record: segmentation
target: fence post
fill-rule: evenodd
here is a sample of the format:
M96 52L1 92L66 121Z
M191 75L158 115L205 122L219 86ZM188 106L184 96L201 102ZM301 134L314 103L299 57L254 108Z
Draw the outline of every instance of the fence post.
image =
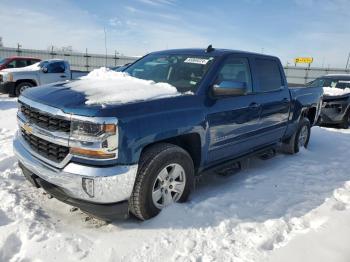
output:
M22 47L18 42L17 44L17 49L16 53L17 51L17 56L20 56L20 53L23 51L19 49Z
M50 53L52 60L56 54L54 51L54 46L51 46L51 51Z
M86 67L86 71L89 71L89 58L90 56L88 54L88 50L86 47L86 51L84 57L86 58L86 62L85 67Z
M120 58L118 57L117 56L117 52L115 49L114 62L115 66L117 66L117 60Z

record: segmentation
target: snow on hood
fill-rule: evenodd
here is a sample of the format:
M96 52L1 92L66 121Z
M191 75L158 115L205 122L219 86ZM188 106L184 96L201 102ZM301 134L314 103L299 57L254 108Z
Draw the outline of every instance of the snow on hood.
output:
M86 97L86 104L118 104L162 98L181 95L174 86L166 83L155 83L154 81L135 78L126 73L120 72L116 72L107 68L103 67L94 70L87 75L82 77L78 80L67 83L64 87L69 87L73 90L84 93Z
M340 89L341 88L331 87L323 87L324 95L331 96L339 96L343 95L348 94L350 93L350 88Z
M41 62L38 62L29 66L18 68L10 68L2 70L1 72L15 72L32 71L36 71L40 70L39 63Z

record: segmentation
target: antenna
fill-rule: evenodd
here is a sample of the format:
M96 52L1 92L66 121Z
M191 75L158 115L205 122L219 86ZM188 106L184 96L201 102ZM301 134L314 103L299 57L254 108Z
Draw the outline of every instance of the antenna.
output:
M212 46L211 43L207 48L205 52L207 53L211 52L215 50Z

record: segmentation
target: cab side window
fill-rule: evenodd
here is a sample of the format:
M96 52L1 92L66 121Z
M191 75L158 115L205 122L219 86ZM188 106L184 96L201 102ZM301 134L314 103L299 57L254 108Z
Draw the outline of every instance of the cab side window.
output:
M257 72L257 76L259 83L260 88L259 92L269 92L279 90L283 87L282 75L281 74L279 64L276 60L270 59L263 59L257 58L256 61Z
M64 73L65 71L65 66L64 62L54 62L50 63L47 67L48 73Z
M16 68L16 62L17 61L13 60L11 62L7 64L7 68Z
M27 67L28 66L29 66L35 63L37 63L37 61L36 60L28 59L30 60L26 60Z
M225 61L223 66L220 71L218 76L217 83L218 84L224 81L242 82L246 84L246 85L248 92L252 92L252 85L251 74L248 59L246 58L240 58L230 57Z
M16 67L19 68L27 66L27 63L26 65L25 60L19 59L17 60L16 61Z

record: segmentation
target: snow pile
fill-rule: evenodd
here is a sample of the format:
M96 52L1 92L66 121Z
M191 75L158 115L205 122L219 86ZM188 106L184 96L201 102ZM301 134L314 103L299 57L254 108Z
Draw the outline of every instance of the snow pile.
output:
M123 72L118 72L102 67L102 68L94 70L86 76L81 77L79 80L70 82L64 85L79 92L83 92L86 96L86 104L118 104L155 99L181 95L174 86L166 83L157 83L151 81L135 78Z
M323 87L324 95L331 96L339 96L343 95L348 94L350 93L350 88L340 89L341 88L331 87Z
M173 205L162 211L159 216L149 221L141 222L131 219L107 224L91 218L79 211L54 199L48 199L41 189L36 189L26 182L18 166L12 151L12 140L16 127L17 100L0 95L0 261L41 261L50 262L62 260L62 254L65 254L64 261L186 261L291 262L299 261L336 262L349 261L350 222L350 187L348 154L350 145L350 130L331 129L314 127L308 149L292 156L279 154L275 158L266 161L251 159L249 167L233 176L220 177L210 174L202 177L188 203Z

